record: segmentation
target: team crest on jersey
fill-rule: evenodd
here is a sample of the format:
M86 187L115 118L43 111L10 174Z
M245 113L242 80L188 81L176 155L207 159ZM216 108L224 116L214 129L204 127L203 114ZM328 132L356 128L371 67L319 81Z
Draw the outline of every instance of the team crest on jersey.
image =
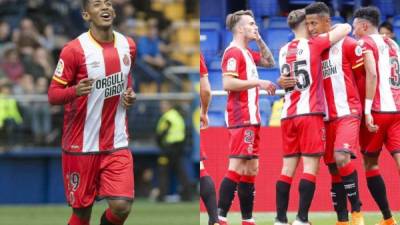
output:
M362 54L362 50L361 46L357 45L355 49L355 55L357 56L361 56Z
M123 62L125 66L129 66L130 62L129 56L126 54L125 53L123 60Z
M64 67L64 63L62 59L60 58L57 64L57 66L54 74L57 76L61 77L63 72Z
M237 63L236 59L232 58L229 58L227 64L227 71L236 71Z

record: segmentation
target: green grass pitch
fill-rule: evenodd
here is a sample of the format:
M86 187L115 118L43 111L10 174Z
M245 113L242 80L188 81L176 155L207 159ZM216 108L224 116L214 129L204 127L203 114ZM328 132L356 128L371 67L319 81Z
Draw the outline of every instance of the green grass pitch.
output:
M196 201L189 203L153 203L141 200L134 202L133 209L125 225L199 225L199 205ZM29 206L25 205L15 206L0 206L0 225L66 225L71 213L71 209L64 205L33 205ZM98 225L100 222L100 218L104 210L108 206L104 203L97 203L94 207L91 221L91 225Z
M335 225L336 221L336 215L333 213L311 213L309 218L313 225ZM275 214L271 213L255 213L256 223L259 225L273 225ZM379 222L382 217L378 212L368 212L364 213L365 217L365 225L374 225ZM230 213L228 216L229 225L241 225L240 220L240 213ZM208 218L206 213L201 213L200 220L200 225L208 225ZM295 213L289 213L289 222L293 221L295 217ZM395 217L398 221L400 218L400 213L395 213Z

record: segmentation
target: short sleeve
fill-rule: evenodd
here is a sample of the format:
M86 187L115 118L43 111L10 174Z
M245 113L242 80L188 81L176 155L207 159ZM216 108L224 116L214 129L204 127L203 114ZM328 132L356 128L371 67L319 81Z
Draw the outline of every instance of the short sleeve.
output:
M321 53L325 50L329 48L330 48L331 44L330 45L329 35L328 33L324 33L314 37L310 38L309 41L311 47L312 45L313 49L313 53L314 51L320 53Z
M204 77L208 76L208 72L205 62L204 58L202 54L200 54L200 77Z
M70 86L75 80L77 70L78 72L79 63L77 59L77 54L73 47L69 44L63 48L61 53L54 73L53 78L56 82L66 86Z
M373 42L372 44L370 40L367 36L367 38L363 38L358 41L357 44L361 47L362 51L363 55L364 54L369 51L374 52L375 46L374 48Z
M238 77L239 77L239 68L242 61L243 63L243 56L240 50L236 48L232 48L228 50L227 50L224 55L222 61L222 73L224 76L227 75Z
M136 44L136 43L132 40L133 39L128 37L127 39L128 41L130 53L131 59L131 65L132 67L135 63L137 51Z
M346 38L343 45L343 52L344 52L346 57L349 61L352 66L353 71L354 70L358 68L363 66L364 63L363 60L362 48L357 43L354 39L347 37Z
M261 54L259 52L251 50L252 49L248 49L248 50L251 54L256 65L258 65L260 61L261 57Z

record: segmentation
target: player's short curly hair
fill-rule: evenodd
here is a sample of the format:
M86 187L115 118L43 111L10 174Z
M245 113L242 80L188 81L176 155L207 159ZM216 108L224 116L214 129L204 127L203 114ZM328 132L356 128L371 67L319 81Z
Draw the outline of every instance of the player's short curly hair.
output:
M373 26L378 27L380 22L380 11L377 7L373 6L367 6L369 7L364 7L357 9L354 13L354 18L357 18L366 20L370 22Z
M305 7L305 14L307 15L316 14L325 15L329 16L330 15L330 11L328 6L323 2L315 2L310 4Z
M248 15L254 18L254 15L252 11L250 10L241 10L227 15L226 20L226 24L227 28L231 31L233 31L233 29L243 15Z
M287 17L287 22L288 26L292 29L295 29L299 24L305 20L305 10L303 9L298 9L290 12Z

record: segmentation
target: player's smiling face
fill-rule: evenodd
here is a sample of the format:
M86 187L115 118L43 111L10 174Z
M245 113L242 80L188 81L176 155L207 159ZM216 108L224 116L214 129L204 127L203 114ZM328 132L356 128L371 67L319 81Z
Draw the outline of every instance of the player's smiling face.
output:
M83 16L86 21L91 22L97 27L107 28L112 26L114 18L115 18L115 13L111 0L89 0L87 7L85 12L83 12Z
M311 36L316 36L323 33L329 32L330 26L329 17L323 15L313 14L309 14L311 15L306 15L306 22L307 28Z

